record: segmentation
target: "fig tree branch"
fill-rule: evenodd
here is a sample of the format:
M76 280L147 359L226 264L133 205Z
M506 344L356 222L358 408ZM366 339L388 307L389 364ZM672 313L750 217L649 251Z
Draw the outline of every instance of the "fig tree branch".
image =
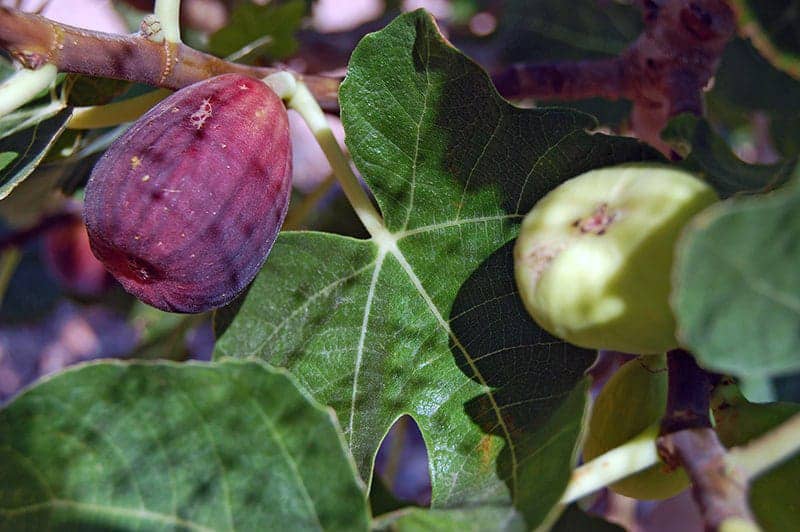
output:
M709 414L710 396L716 376L708 373L697 366L692 355L679 349L668 353L669 384L667 410L661 424L661 435L658 441L659 453L667 464L673 467L682 466L692 480L692 493L701 511L707 530L718 531L724 522L735 521L741 525L755 527L755 522L748 504L748 485L746 475L727 461L726 451L712 428Z
M263 78L282 69L250 66L232 63L182 44L168 41L154 42L139 34L121 35L92 31L61 24L40 16L5 7L0 9L0 47L27 68L34 69L49 63L55 65L59 71L131 81L176 90L204 79L225 73L236 73ZM338 80L333 78L297 75L326 109L337 109Z
M617 57L592 61L539 63L515 65L496 75L494 81L501 94L508 98L533 98L539 100L574 100L600 96L611 100L626 99L633 101L632 126L639 137L657 147L666 148L658 135L670 117L686 112L701 114L703 109L702 93L716 71L723 49L734 33L736 26L734 12L725 0L640 0L636 3L643 11L644 31L632 44Z

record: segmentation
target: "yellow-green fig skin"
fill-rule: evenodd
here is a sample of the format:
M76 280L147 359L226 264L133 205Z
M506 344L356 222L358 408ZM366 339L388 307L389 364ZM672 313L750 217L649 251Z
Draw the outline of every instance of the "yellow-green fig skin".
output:
M578 346L642 354L662 353L677 346L674 317L669 302L674 248L684 226L693 216L718 199L714 190L703 181L680 169L658 164L630 164L590 171L564 182L541 199L525 217L515 248L515 276L522 300L533 319L548 332Z
M594 402L583 448L584 461L589 461L637 437L645 430L658 424L665 411L667 398L667 382L666 355L640 357L624 364L607 382ZM678 494L689 485L689 480L683 469L668 470L664 464L658 464L609 486L613 491L632 498L649 500L667 498Z

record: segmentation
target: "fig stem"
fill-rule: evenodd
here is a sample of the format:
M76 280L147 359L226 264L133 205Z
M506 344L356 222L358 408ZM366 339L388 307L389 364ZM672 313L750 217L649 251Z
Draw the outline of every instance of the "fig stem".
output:
M787 459L800 452L800 414L796 414L782 424L760 437L749 442L745 445L732 449L728 454L726 462L741 469L751 480Z
M155 0L154 13L160 24L164 39L168 42L181 44L180 29L180 0Z
M303 82L298 82L294 92L288 100L288 107L298 112L305 121L317 140L332 168L348 200L351 204L360 220L370 235L377 240L382 240L387 234L382 218L374 206L349 164L349 159L338 144L319 104Z
M80 130L111 127L124 123L134 121L158 102L170 94L172 92L165 89L159 89L131 98L116 102L103 105L82 107L75 108L67 124L67 129Z
M7 115L35 98L41 91L49 88L56 78L58 69L52 64L46 64L35 70L22 68L0 84L0 117Z
M560 502L565 505L576 501L619 480L639 472L659 463L659 458L656 445L658 427L654 425L624 444L609 451L573 470L569 484Z

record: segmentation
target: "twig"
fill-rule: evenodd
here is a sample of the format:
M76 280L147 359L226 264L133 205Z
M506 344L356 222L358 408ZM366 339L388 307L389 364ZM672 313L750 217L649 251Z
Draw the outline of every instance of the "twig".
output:
M725 450L711 426L709 414L710 394L714 377L698 367L689 353L682 350L668 352L669 388L667 411L662 421L661 436L658 440L659 453L666 463L673 467L683 466L693 483L692 492L704 518L707 530L716 531L724 524L733 520L740 525L748 523L753 527L755 522L748 505L748 487L745 475L727 462Z
M118 35L92 31L61 24L37 15L25 13L14 8L0 8L0 48L5 49L26 67L32 70L47 63L53 63L59 71L132 81L175 90L210 77L225 73L237 73L262 78L283 69L250 66L232 63L182 44L166 41L158 43L138 35ZM325 109L337 109L338 80L333 78L296 75L298 79L303 81Z

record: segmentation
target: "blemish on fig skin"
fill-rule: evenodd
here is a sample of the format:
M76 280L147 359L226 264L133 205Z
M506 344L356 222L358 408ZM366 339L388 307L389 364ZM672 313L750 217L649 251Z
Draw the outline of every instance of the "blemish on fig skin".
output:
M532 278L533 284L538 283L539 279L550 264L567 246L563 243L556 244L541 244L535 247L524 259Z
M189 118L191 125L198 130L202 129L205 123L212 115L212 107L210 103L210 97L203 100L200 106Z
M615 220L618 214L617 212L609 212L607 203L601 203L590 216L575 221L572 225L578 229L582 234L591 233L599 236L605 234L607 230Z
M130 160L131 164L131 169L135 169L139 167L141 164L141 160L138 156L134 155L135 156L132 156Z

